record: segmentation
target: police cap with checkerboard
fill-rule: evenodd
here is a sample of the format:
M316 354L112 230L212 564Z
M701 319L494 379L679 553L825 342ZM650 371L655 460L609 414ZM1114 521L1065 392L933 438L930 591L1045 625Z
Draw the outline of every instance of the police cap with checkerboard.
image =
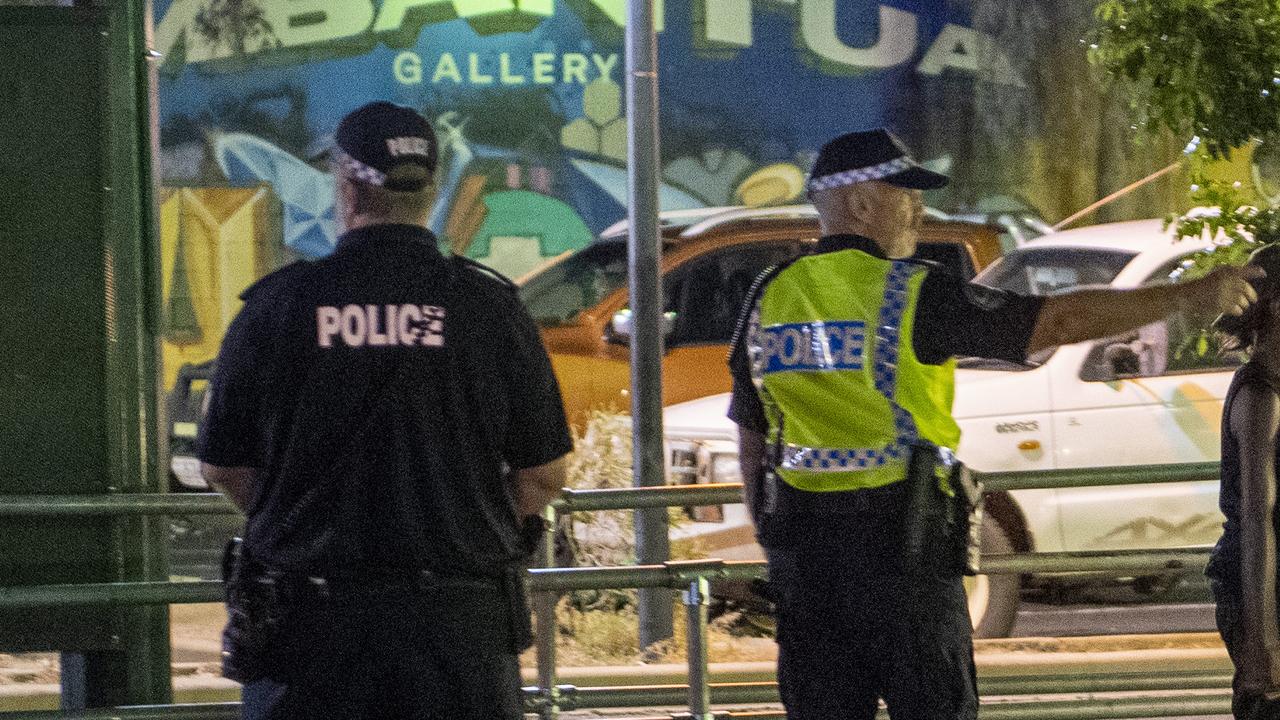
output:
M335 134L335 158L343 173L351 180L400 192L420 191L429 183L437 161L437 141L431 126L423 116L410 108L383 101L367 104L351 112L341 120ZM405 172L406 166L417 166L426 170Z
M950 181L947 176L925 169L912 157L904 144L890 132L882 128L872 130L847 133L827 142L819 152L807 183L807 190L811 193L871 181L880 181L904 188L925 190L941 188Z

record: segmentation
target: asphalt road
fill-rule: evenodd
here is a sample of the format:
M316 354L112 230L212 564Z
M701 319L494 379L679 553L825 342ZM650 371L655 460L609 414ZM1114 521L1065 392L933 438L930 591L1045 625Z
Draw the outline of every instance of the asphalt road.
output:
M1145 595L1124 587L1114 588L1079 589L1052 600L1025 600L1021 605L1012 633L1016 637L1063 637L1093 635L1144 634L1216 631L1212 598L1205 579L1199 575L1186 578L1165 591Z
M1205 580L1198 575L1183 579L1166 591L1152 595L1143 595L1127 588L1116 588L1075 591L1055 602L1024 601L1020 608L1012 633L1014 637L1062 637L1096 635L1196 632L1216 632L1212 598ZM1180 717L1173 720L1231 720L1231 715Z

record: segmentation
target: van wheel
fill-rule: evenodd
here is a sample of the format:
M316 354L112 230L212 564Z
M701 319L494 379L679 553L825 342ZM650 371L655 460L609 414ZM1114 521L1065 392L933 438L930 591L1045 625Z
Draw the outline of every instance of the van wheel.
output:
M968 599L968 609L976 638L997 638L1008 637L1014 624L1019 603L1020 578L1018 574L981 574L963 579ZM1014 551L1014 546L1006 531L994 517L985 515L981 531L982 554L1009 553Z

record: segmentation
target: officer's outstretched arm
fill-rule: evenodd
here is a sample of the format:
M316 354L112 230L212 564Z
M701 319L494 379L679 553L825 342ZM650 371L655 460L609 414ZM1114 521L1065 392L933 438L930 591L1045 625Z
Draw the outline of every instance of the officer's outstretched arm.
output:
M753 521L758 524L756 499L763 483L764 465L764 453L765 439L763 435L753 430L739 426L739 460L741 476L743 481L744 501L751 515Z
M241 467L224 467L201 462L201 475L207 482L230 500L242 513L246 513L252 498L252 489L257 472L257 468Z
M566 458L563 456L546 464L516 470L515 475L517 494L518 515L522 518L540 513L544 507L560 494L566 483Z
M1248 280L1266 275L1257 266L1237 267L1218 267L1207 276L1183 283L1145 287L1128 290L1106 289L1085 289L1046 298L1036 322L1027 350L1028 356L1048 348L1116 335L1153 323L1181 309L1197 309L1212 314L1220 313L1239 314L1258 298Z

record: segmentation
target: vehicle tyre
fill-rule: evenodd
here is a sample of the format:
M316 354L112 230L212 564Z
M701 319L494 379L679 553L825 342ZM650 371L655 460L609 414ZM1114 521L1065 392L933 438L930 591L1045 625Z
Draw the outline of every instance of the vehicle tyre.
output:
M1021 579L1018 574L981 574L964 580L975 638L993 638L1008 637L1014 624L1020 600L1019 596ZM1009 553L1014 551L1014 545L1007 532L993 516L985 515L981 530L982 554Z

